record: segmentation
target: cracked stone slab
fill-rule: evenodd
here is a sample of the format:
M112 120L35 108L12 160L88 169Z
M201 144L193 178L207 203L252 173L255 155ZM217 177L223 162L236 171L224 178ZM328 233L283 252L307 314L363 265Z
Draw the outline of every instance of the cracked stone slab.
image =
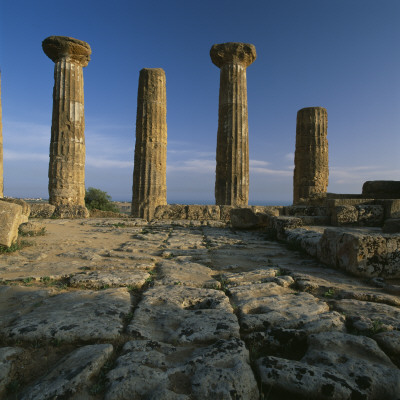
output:
M62 340L66 342L96 340L108 340L118 338L123 328L123 318L130 312L131 306L130 293L124 288L97 291L76 291L64 293L45 299L42 304L35 308L29 313L21 316L13 322L10 326L1 328L0 332L8 338L30 340L43 339L47 340L54 339Z
M0 395L5 390L7 385L10 381L10 373L14 362L14 358L19 354L23 352L23 349L16 347L1 347L0 350Z
M127 261L131 260L139 262L139 261L151 263L149 262L156 262L160 260L159 254L161 254L161 251L156 249L151 248L150 250L142 249L135 247L135 249L131 251L126 250L122 251L119 249L115 250L107 251L103 253L103 257L120 260Z
M272 282L266 283L240 286L229 289L234 304L240 308L242 314L268 314L271 324L275 324L294 319L305 318L325 312L329 311L329 305L310 294L302 292L296 292Z
M235 286L252 284L268 282L272 278L274 278L278 275L280 271L279 267L264 267L266 268L261 268L250 271L245 272L225 273L221 274L221 278L225 281L228 286Z
M343 324L343 317L330 313L328 304L308 293L300 292L294 292L288 289L272 283L266 283L230 288L233 302L240 310L239 319L241 327L244 332L248 332L264 330L272 326L279 326L283 328L315 330L323 329L323 326L327 324L333 326ZM255 287L252 293L251 287ZM321 319L325 313L326 317Z
M67 276L71 274L79 272L82 267L82 262L75 261L49 261L45 260L45 261L25 263L10 264L6 267L2 268L1 277L5 280L20 280L28 278L33 278L38 280L42 277L46 276L52 279L59 279Z
M375 330L400 330L400 309L386 304L376 303L364 301L344 299L333 302L334 309L344 314L352 327L361 332L379 333Z
M306 345L307 336L313 333L332 331L345 332L345 317L337 312L326 312L309 319L298 319L286 324L287 327L277 326L269 327L270 322L267 314L265 320L256 318L252 321L248 319L241 326L243 333L242 337L247 342L255 345L256 348L263 349L268 349L268 355L279 355L286 354L291 357L297 353L301 353ZM263 321L264 326L260 326Z
M211 276L216 274L212 269L200 264L192 262L187 262L180 263L168 260L164 260L157 268L157 280L155 281L155 285L180 285L203 288L220 288L220 283Z
M177 347L156 341L145 341L139 340L126 343L123 349L123 354L117 359L116 367L107 374L110 384L105 396L106 400L126 400L134 398L189 400L216 399L244 399L255 400L259 398L256 381L249 365L249 356L243 342L237 338L229 340L219 340L213 344L205 347Z
M128 332L141 338L160 341L167 343L202 343L235 337L239 337L239 324L227 297L222 291L181 286L157 286L145 292L141 301L135 311L133 319L128 327Z
M9 325L19 317L30 312L33 309L39 305L52 294L52 290L43 289L39 289L31 287L17 286L0 286L0 329Z
M113 270L111 271L93 271L85 273L76 274L70 278L70 285L73 287L80 287L82 286L90 288L115 287L128 286L132 286L140 289L145 284L146 280L150 275L148 272L139 270L138 271L132 270Z
M32 400L55 399L61 396L65 396L69 397L77 393L81 387L86 385L90 379L98 373L113 351L113 346L110 344L95 344L81 347L68 355L58 362L47 375L39 379L37 383L26 389L22 395L21 400Z
M111 219L105 218L91 218L80 223L80 224L84 226L97 226L112 227L116 227L116 225L122 224L128 227L139 227L148 225L148 222L146 220L138 218L131 218L127 219L123 218L124 219L118 218Z
M327 399L396 399L400 391L400 372L372 339L365 337L336 332L327 332L309 336L309 347L304 357L299 362L270 356L257 360L257 369L266 393L271 389L274 394L285 395L298 395L309 398Z
M379 345L384 352L393 359L397 359L398 365L400 365L400 331L397 330L393 331L382 332L377 334L372 337Z

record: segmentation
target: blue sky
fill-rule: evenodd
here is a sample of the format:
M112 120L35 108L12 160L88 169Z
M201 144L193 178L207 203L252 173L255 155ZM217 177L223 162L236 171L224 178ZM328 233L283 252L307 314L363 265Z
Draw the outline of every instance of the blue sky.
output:
M5 196L47 198L47 177L52 105L53 63L41 50L41 41L51 35L71 36L88 42L92 49L92 60L84 70L86 135L86 184L106 191L116 200L131 200L135 134L136 102L139 71L143 68L159 67L165 69L167 81L167 121L168 125L167 194L169 203L214 203L215 156L218 114L219 70L210 60L209 51L213 44L231 41L253 43L257 50L257 60L247 69L250 155L250 204L275 204L292 201L293 159L297 111L303 107L320 106L327 107L330 175L328 191L339 193L360 193L363 181L381 179L400 180L400 1L396 0L249 0L245 2L233 0L85 1L74 2L2 0L0 4L0 61L2 88Z

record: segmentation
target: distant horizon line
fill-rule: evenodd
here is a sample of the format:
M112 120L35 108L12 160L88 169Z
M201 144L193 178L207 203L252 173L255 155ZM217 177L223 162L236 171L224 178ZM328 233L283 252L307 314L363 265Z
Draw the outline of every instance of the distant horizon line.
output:
M293 204L288 200L279 200L277 201L270 201L262 202L255 204L254 201L249 202L248 206L285 206ZM194 202L192 201L177 201L173 200L167 203L167 205L179 204L184 205L216 205L215 203L203 201ZM22 200L39 201L48 202L49 198L33 197L17 197ZM131 203L133 200L114 200L113 198L112 202L125 203ZM14 197L8 196L3 196L6 198L8 197L12 198Z

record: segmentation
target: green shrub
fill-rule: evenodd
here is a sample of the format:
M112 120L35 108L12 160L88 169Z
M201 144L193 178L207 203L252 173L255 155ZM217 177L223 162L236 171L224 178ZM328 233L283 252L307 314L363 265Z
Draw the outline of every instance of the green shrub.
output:
M89 187L86 191L85 198L85 202L86 206L89 210L96 209L104 211L108 211L119 212L119 210L116 205L112 204L111 197L105 192L95 188Z

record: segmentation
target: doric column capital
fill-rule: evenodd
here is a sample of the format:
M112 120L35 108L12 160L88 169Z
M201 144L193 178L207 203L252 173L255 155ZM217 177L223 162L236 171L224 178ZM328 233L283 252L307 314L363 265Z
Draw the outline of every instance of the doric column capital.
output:
M221 68L227 64L239 64L245 67L245 68L254 62L257 56L255 46L251 44L243 43L227 42L229 43L215 44L213 45L210 51L210 56L212 61L217 67Z
M90 61L91 49L88 43L80 40L69 37L61 36L51 36L42 41L42 46L43 50L48 57L55 63L64 58L69 58L82 67L86 67Z

